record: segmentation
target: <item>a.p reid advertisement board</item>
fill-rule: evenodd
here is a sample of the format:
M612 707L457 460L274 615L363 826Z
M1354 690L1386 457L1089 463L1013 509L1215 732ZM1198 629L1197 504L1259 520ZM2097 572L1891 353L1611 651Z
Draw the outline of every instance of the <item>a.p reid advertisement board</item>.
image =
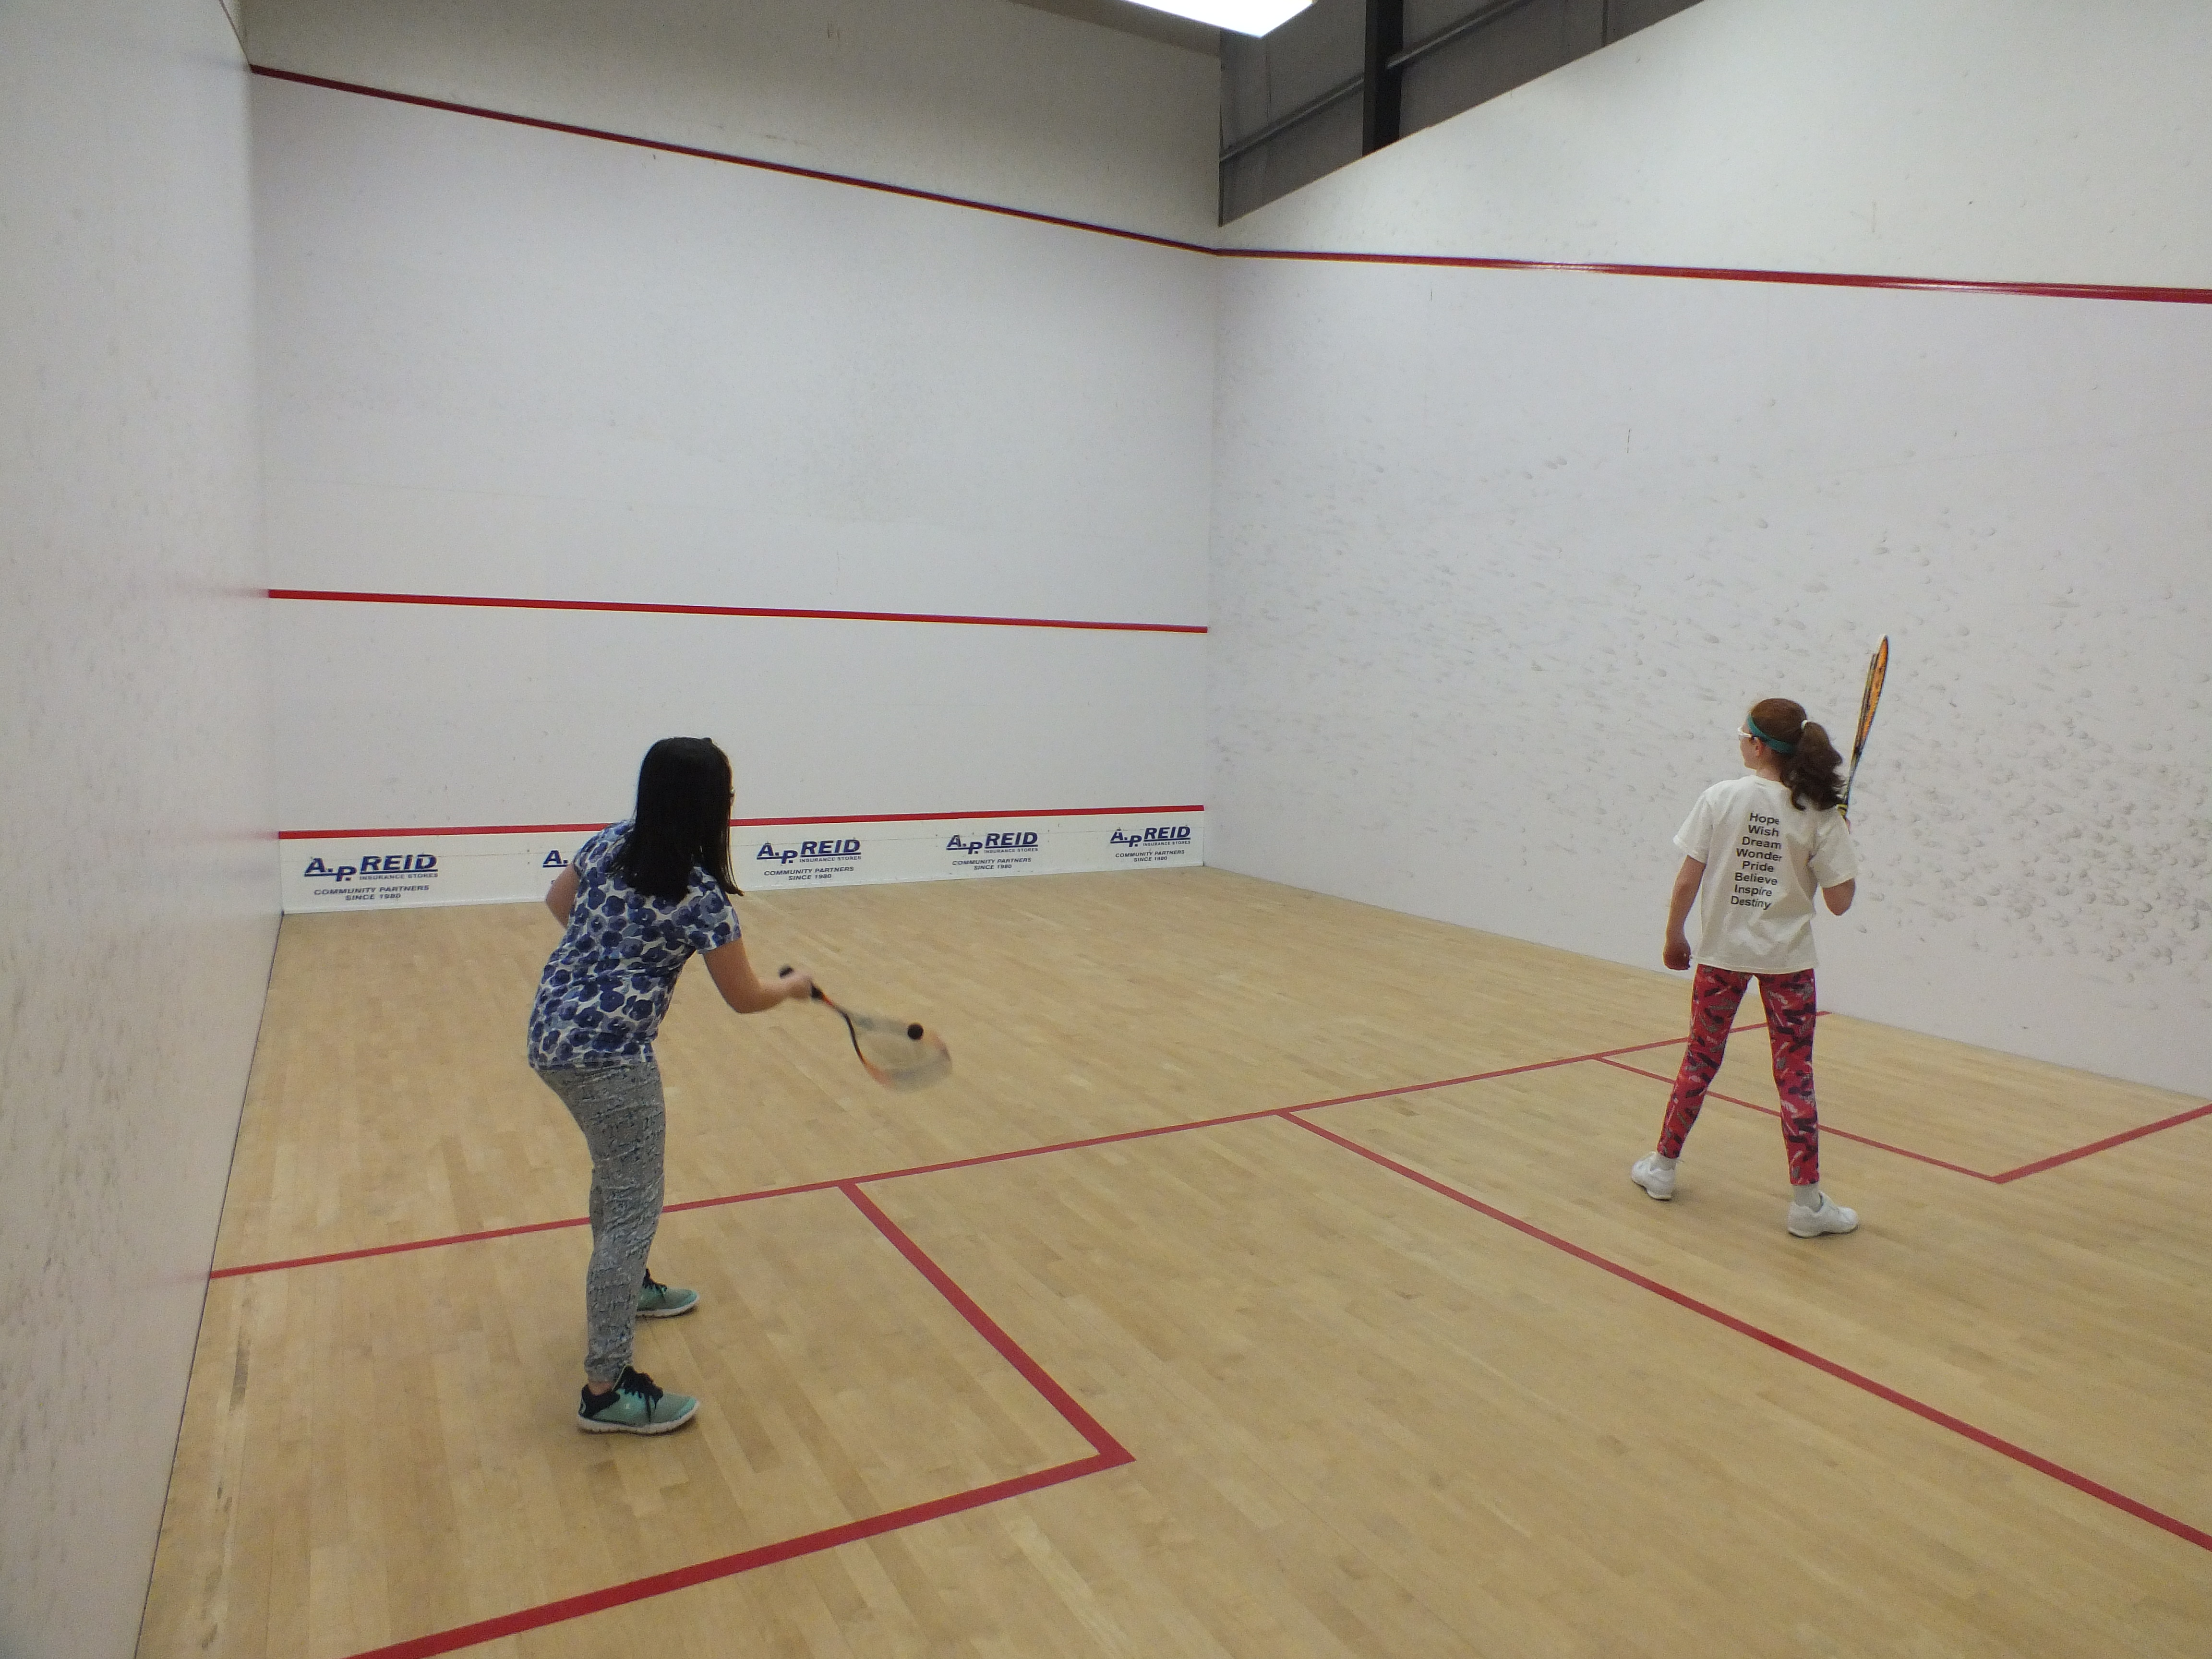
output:
M1203 860L1202 811L1145 812L738 827L732 831L732 864L738 885L745 890L1200 865ZM593 831L580 828L560 830L301 836L281 839L285 910L294 913L510 902L537 898Z

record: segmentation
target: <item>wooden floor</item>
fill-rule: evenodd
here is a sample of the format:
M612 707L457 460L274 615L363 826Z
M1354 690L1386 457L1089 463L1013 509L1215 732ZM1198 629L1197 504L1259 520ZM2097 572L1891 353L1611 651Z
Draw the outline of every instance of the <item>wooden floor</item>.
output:
M2205 1103L1842 1019L1822 1020L1818 1054L1827 1188L1865 1218L1854 1237L1794 1241L1762 1031L1741 1034L1664 1206L1626 1179L1656 1132L1686 1015L1686 983L1205 870L779 893L741 904L754 962L810 965L835 994L939 1024L958 1071L932 1094L878 1091L819 1010L737 1019L688 974L659 1046L670 1098L669 1201L654 1269L703 1293L697 1314L641 1328L639 1364L706 1402L694 1427L655 1441L576 1434L585 1230L586 1159L574 1126L522 1060L525 1013L555 926L537 906L289 918L283 929L149 1605L142 1656L877 1656L2191 1655L2212 1642L2212 1115L2054 1160Z

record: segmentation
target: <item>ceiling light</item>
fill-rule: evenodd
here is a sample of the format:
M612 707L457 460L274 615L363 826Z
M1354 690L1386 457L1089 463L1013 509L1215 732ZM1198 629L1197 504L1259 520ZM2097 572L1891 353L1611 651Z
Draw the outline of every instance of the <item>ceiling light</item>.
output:
M1263 36L1309 7L1313 0L1137 0L1148 8L1254 37Z

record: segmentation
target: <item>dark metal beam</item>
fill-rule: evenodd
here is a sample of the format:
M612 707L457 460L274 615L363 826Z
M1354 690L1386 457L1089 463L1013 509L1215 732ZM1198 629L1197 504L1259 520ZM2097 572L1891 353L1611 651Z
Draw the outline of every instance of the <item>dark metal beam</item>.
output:
M1367 0L1365 59L1361 75L1340 82L1222 150L1218 161L1224 165L1264 145L1306 120L1356 94L1362 98L1362 154L1371 153L1401 136L1401 91L1403 71L1411 65L1531 3L1528 0L1489 0L1465 16L1409 46L1402 43L1403 0ZM1611 0L1606 0L1606 28L1611 39Z
M1223 165L1259 147L1312 117L1363 91L1365 82L1364 76L1355 76L1334 87L1224 149L1218 159Z
M1403 47L1396 52L1388 65L1391 70L1401 71L1404 68L1529 3L1529 0L1495 0L1411 46Z
M1362 79L1362 155L1370 154L1396 141L1401 131L1401 74L1393 60L1403 49L1403 0L1366 0L1364 64Z

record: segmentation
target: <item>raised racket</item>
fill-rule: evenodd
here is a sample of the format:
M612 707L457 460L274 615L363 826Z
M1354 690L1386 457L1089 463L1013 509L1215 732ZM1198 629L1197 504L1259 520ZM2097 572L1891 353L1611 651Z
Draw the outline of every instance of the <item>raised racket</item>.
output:
M1882 694L1889 657L1889 640L1884 635L1869 659L1841 807L1847 820L1851 787Z
M816 985L811 998L837 1013L846 1024L854 1053L866 1071L878 1085L903 1092L927 1087L949 1075L952 1066L946 1043L920 1023L890 1018L848 1009L830 998ZM780 971L784 977L795 971L787 964Z

